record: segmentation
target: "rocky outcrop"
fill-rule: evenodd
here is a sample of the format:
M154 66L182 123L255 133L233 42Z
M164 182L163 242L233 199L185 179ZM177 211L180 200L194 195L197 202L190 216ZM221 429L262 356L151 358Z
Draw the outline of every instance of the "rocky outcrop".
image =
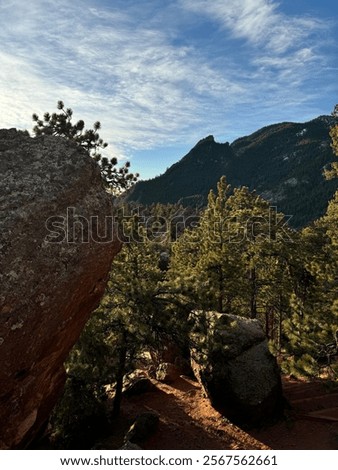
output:
M121 245L111 235L112 210L110 198L104 190L97 165L83 150L66 140L51 136L44 136L34 139L14 129L0 131L0 352L1 356L0 377L0 448L22 448L27 445L43 426L63 387L65 376L63 363L69 351L77 339L90 313L97 305L105 287L106 278L113 257ZM106 221L108 229L105 234Z
M258 321L232 315L212 312L193 314L195 325L191 338L193 346L191 351L192 367L196 377L201 384L215 409L219 411L236 424L259 425L273 420L280 416L283 408L282 388L279 370L275 359L269 351L267 341L263 331Z

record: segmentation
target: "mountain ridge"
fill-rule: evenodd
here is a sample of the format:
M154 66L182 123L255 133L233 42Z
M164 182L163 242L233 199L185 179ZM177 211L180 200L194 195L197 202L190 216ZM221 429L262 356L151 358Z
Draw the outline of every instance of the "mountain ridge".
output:
M205 205L209 191L216 188L217 181L224 174L232 187L245 186L261 195L283 212L292 216L291 222L294 227L302 227L322 215L325 211L327 203L338 187L337 181L326 181L322 172L335 158L331 147L330 128L338 122L336 117L323 115L304 123L283 122L266 126L249 135L238 138L231 143L227 142L223 143L216 142L213 135L203 138L184 156L161 175L152 179L138 182L127 194L126 200L146 205L157 203L181 203L185 205Z

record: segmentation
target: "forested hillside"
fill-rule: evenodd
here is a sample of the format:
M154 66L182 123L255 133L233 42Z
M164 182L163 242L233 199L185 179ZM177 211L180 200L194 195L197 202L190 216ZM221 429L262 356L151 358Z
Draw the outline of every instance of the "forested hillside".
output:
M301 227L324 214L327 205L338 185L336 181L327 181L323 176L323 171L333 160L334 156L330 145L329 130L337 118L330 116L321 116L311 121L304 123L282 123L266 127L249 136L238 139L231 144L227 143L222 144L215 142L213 136L202 139L189 153L160 176L148 181L141 181L134 186L127 196L127 200L143 204L180 202L185 205L205 207L210 189L216 190L217 182L223 174L232 187L247 186L250 190L254 190L285 214L293 216L290 223L294 227Z

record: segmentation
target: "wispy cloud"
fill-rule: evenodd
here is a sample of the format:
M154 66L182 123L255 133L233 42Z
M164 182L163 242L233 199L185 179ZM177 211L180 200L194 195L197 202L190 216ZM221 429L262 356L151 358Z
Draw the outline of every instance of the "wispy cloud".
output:
M257 116L277 105L294 107L308 99L316 90L303 89L303 84L309 74L314 77L323 61L319 48L321 44L320 33L330 25L312 17L292 17L282 13L275 1L263 0L174 0L160 4L155 0L146 2L89 0L70 2L66 1L36 0L29 2L18 0L0 0L0 127L31 128L30 115L34 112L52 111L59 98L75 110L75 118L84 118L89 127L97 118L103 123L102 136L110 142L112 150L120 155L131 155L134 151L199 138L211 131L217 134L238 126L245 112ZM221 28L213 33L217 43L210 45L203 24L207 19L215 22ZM191 32L195 23L201 28L201 38L198 31ZM231 46L224 46L229 38L233 41ZM238 117L234 117L235 110L239 110Z
M324 54L324 49L327 45L329 32L333 25L332 21L316 18L309 15L297 16L291 16L284 13L280 10L280 4L272 0L243 0L239 2L235 0L215 0L211 2L207 0L180 0L181 7L198 16L206 16L217 25L225 43L230 40L237 51L233 56L238 59L238 69L245 72L239 79L255 109L254 113L257 118L262 111L271 116L273 108L288 109L292 113L296 107L315 101L319 93L320 75L330 59ZM259 100L259 107L253 104Z
M198 14L208 15L222 27L225 35L245 42L247 46L247 67L253 66L265 73L273 73L275 80L280 81L284 77L289 79L291 75L296 81L302 80L311 67L322 65L325 60L323 56L321 46L326 42L323 38L323 32L327 31L331 26L329 22L308 16L289 16L279 11L279 6L275 1L267 0L229 0L225 2L221 0L215 0L211 3L207 0L180 0L183 8Z
M3 46L0 87L1 107L7 111L2 113L2 126L26 126L32 110L41 113L56 103L57 99L62 99L88 120L100 117L103 124L103 135L123 153L130 149L151 147L161 141L175 141L182 134L188 134L197 123L201 125L206 113L213 112L213 102L226 92L229 97L242 93L241 86L214 70L187 46L173 46L165 32L138 22L138 18L122 11L96 8L85 3L53 2L40 0L33 2L33 7L12 4L7 6L1 3L3 23L0 34L0 39ZM114 137L108 135L105 129L109 129Z
M276 54L280 54L298 47L314 33L317 33L327 28L327 23L309 16L305 17L300 17L288 16L282 13L278 10L279 4L271 0L243 0L239 2L236 0L215 0L211 2L207 0L181 0L182 6L187 9L196 13L202 12L219 21L225 29L229 31L234 38L244 39L253 45Z

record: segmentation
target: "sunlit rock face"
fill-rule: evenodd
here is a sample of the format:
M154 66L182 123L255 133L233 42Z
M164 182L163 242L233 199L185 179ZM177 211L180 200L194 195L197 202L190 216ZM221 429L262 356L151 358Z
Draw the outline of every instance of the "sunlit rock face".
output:
M34 138L14 129L0 130L0 370L0 448L23 448L34 438L48 418L49 414L60 394L65 380L64 361L73 345L79 336L89 315L97 305L105 287L106 279L113 256L119 251L120 245L111 232L112 210L111 200L104 189L97 164L80 148L66 140L51 136Z

